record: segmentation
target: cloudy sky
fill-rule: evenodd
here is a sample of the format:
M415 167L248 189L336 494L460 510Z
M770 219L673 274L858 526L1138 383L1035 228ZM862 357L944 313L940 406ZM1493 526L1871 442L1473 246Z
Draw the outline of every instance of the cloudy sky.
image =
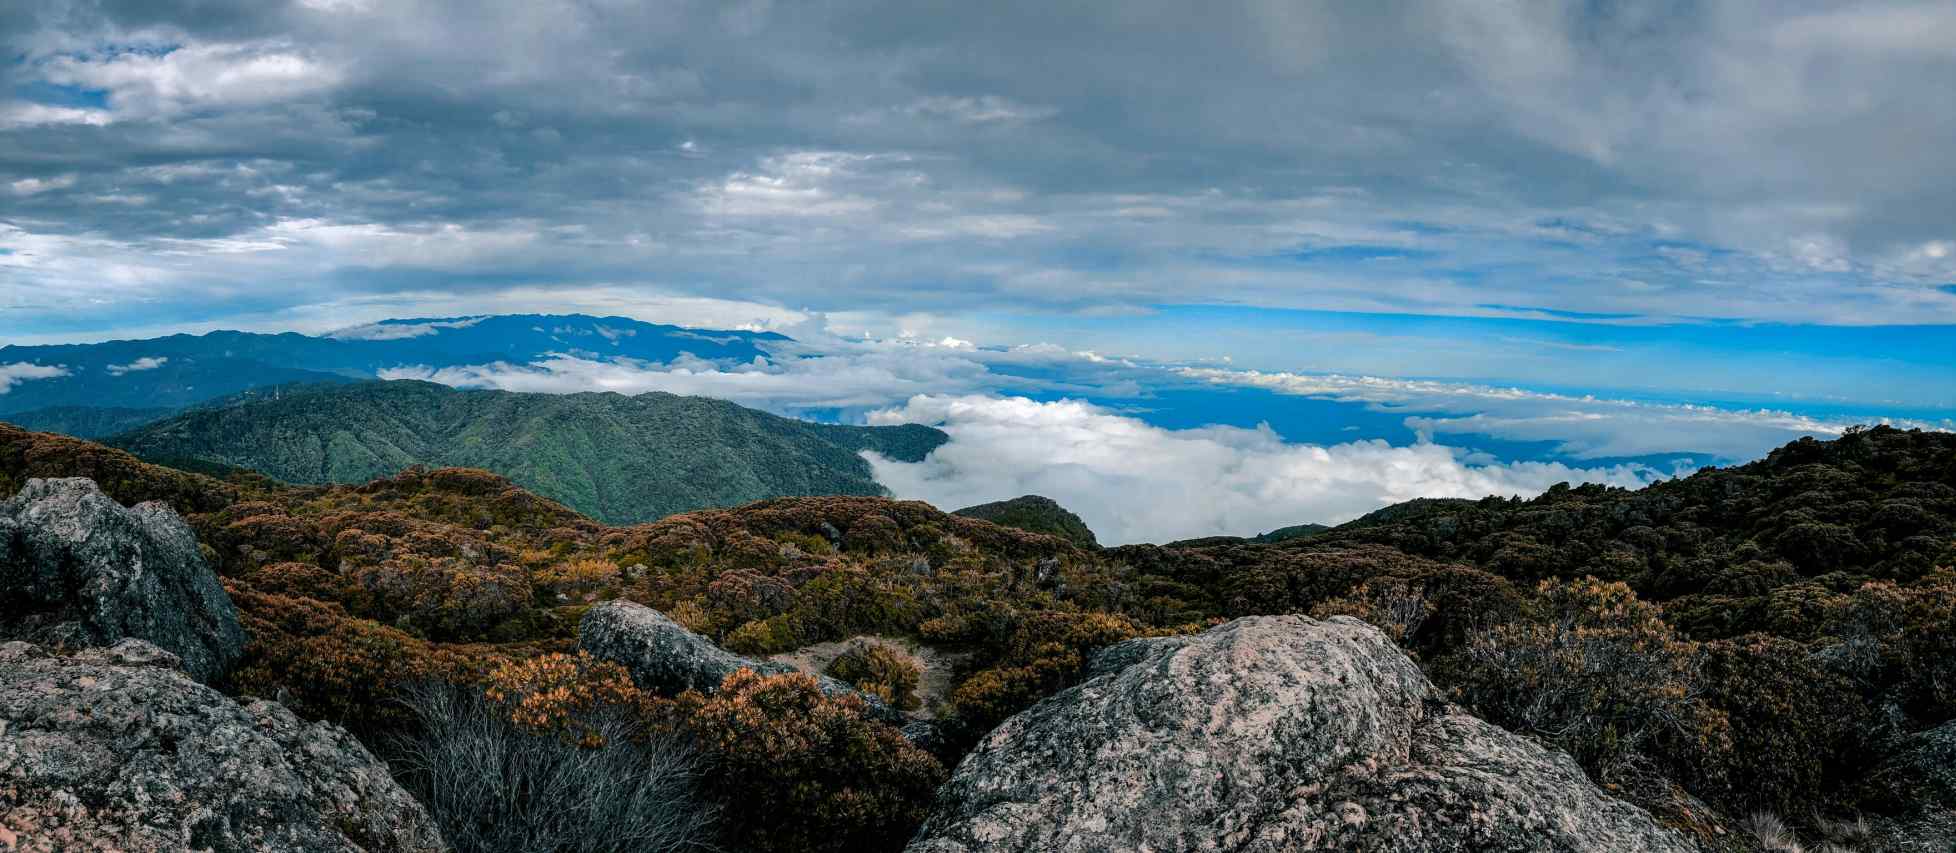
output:
M1945 2L1304 2L700 2L352 0L20 0L0 10L0 344L85 341L221 328L322 331L389 317L579 310L700 326L780 329L803 339L948 340L1001 348L1043 346L1232 373L1231 385L1268 388L1324 374L1527 387L1533 395L1635 397L1645 405L1771 408L1778 424L1835 416L1948 417L1956 397L1956 6ZM1451 404L1408 427L1427 435L1493 429L1569 442L1581 418L1554 430ZM669 371L657 381L739 396L786 381L749 375L704 387L716 370ZM915 382L935 416L968 393L1011 394L1015 383L949 383ZM519 384L619 368L558 363L472 380ZM834 360L834 385L902 369L860 353ZM1726 438L1671 432L1666 448L1703 451ZM1088 423L1094 412L1041 410Z

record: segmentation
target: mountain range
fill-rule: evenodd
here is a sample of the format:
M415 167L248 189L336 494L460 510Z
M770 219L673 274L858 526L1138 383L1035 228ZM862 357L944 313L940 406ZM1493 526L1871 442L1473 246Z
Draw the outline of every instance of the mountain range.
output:
M664 363L683 356L719 361L748 361L766 354L762 346L791 340L776 333L686 328L619 317L520 314L471 317L391 319L318 336L293 333L266 334L232 331L84 344L0 346L0 366L30 366L52 375L0 384L0 417L28 424L79 423L37 410L68 406L174 410L259 387L305 382L376 378L384 370L405 367L440 368L501 362L525 364L556 355Z
M647 521L690 510L734 505L784 495L884 495L861 453L869 450L893 459L916 462L948 439L942 431L919 425L865 427L815 423L777 416L724 401L656 392L632 396L609 393L550 394L458 389L429 382L397 380L280 386L255 389L144 425L108 441L142 457L193 469L244 468L293 484L363 483L413 466L482 468L597 519L620 524Z

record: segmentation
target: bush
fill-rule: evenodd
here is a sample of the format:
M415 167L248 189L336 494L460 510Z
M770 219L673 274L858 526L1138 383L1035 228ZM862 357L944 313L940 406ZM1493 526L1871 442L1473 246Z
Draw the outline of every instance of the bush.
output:
M858 640L830 663L826 673L863 691L877 696L892 706L907 711L916 710L921 704L915 692L921 679L921 666L905 652L882 643Z
M1804 646L1786 639L1757 635L1704 644L1704 700L1729 720L1732 750L1705 756L1721 765L1707 774L1720 782L1706 793L1734 813L1760 808L1794 814L1850 775L1851 754L1859 735L1871 729L1868 709L1846 680L1815 665Z
M1454 688L1461 699L1488 719L1509 728L1543 737L1570 753L1597 780L1607 783L1647 758L1655 759L1665 773L1687 779L1708 775L1705 769L1732 749L1727 719L1702 701L1704 653L1697 644L1677 637L1653 605L1640 601L1626 584L1588 578L1576 582L1543 581L1528 619L1486 629L1471 638L1451 663Z
M449 842L459 853L609 853L613 852L707 850L717 810L700 799L701 763L696 753L671 734L644 735L644 719L627 707L594 705L578 711L579 726L597 738L598 745L576 742L512 718L512 706L467 686L427 681L404 692L403 701L417 728L393 742L394 766L403 784L428 808Z
M865 717L865 703L856 696L825 697L813 676L797 673L763 677L744 669L731 674L710 698L692 692L681 697L683 723L715 758L714 782L724 802L738 805L745 819L729 830L738 847L760 851L849 851L900 848L922 820L946 771L934 757L907 741L894 728Z

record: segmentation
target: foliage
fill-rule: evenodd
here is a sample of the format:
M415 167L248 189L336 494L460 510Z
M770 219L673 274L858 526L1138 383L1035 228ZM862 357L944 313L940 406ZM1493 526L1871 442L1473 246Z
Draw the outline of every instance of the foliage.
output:
M825 673L849 684L864 692L875 695L888 704L901 710L914 711L921 705L916 693L922 674L921 667L912 657L900 650L882 642L857 640L829 664Z
M711 697L685 696L689 728L716 760L715 782L725 802L738 803L749 818L730 828L738 844L757 851L849 851L899 848L922 819L946 771L936 759L903 738L895 729L867 717L860 697L825 697L812 675L792 674L763 677L744 669L731 674Z
M415 469L358 486L287 486L252 477L213 478L148 465L119 450L0 426L0 486L16 487L28 476L93 475L120 501L165 500L188 519L240 608L253 641L227 689L283 698L303 715L337 720L368 738L412 723L401 692L428 679L483 684L505 662L506 700L541 709L538 719L576 722L582 708L632 707L644 730L700 738L710 799L781 804L764 827L738 827L743 843L793 845L824 839L902 839L929 789L882 724L840 722L784 687L676 701L629 692L617 673L568 655L578 616L593 602L620 595L651 605L737 652L772 653L869 634L917 638L961 659L941 721L948 761L998 722L1082 678L1097 649L1128 638L1191 630L1252 613L1352 614L1381 627L1421 662L1431 678L1492 720L1563 746L1598 780L1672 821L1702 830L1759 808L1790 816L1802 835L1821 837L1818 816L1839 816L1861 803L1859 779L1899 741L1956 715L1956 437L1873 428L1833 442L1797 442L1750 466L1712 471L1635 492L1591 486L1557 488L1534 500L1413 501L1316 535L1273 544L1232 538L1091 550L914 503L853 496L771 499L728 510L700 510L629 528L603 526L485 471ZM556 740L585 740L567 723Z
M737 505L779 494L882 494L860 452L866 450L913 462L946 440L942 433L923 426L861 427L820 424L785 418L718 400L663 394L550 394L456 389L428 382L392 381L299 386L211 403L115 437L116 444L149 459L196 460L254 470L291 483L362 483L416 466L483 468L597 518L626 524L706 507Z
M1612 780L1637 757L1657 757L1667 770L1699 777L1716 775L1715 766L1700 764L1693 757L1731 752L1730 722L1704 699L1704 654L1697 644L1678 638L1655 606L1639 600L1626 584L1588 579L1540 584L1529 618L1491 627L1473 636L1452 662L1451 680L1460 699L1489 719L1514 730L1541 735L1571 753L1596 779Z
M710 849L718 809L700 793L704 762L676 734L647 733L642 720L626 708L602 705L595 696L581 696L584 704L576 710L581 738L567 739L536 727L539 697L568 687L486 694L468 685L421 681L400 694L413 726L391 741L390 758L402 782L428 808L449 843L461 853L627 853ZM538 674L554 684L564 677L564 661L553 658L547 672L499 673L497 682L507 691L514 679Z

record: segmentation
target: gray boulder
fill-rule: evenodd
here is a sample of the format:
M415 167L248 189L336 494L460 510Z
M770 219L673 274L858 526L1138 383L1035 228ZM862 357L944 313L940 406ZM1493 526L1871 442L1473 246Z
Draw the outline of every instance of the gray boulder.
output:
M911 853L1181 851L1256 853L1315 850L1404 851L1690 851L1698 848L1642 810L1601 793L1567 756L1481 721L1446 703L1414 664L1373 627L1345 616L1320 621L1298 616L1243 618L1198 635L1129 641L1097 655L1086 681L1013 717L985 738L941 790L933 813L908 848Z
M241 705L176 670L177 656L144 641L132 639L63 657L22 641L0 643L0 842L0 851L108 850L333 851L438 851L446 848L426 811L395 783L384 766L348 733L328 723L304 723L278 703L260 700Z
M164 504L151 502L127 509L102 493L93 481L84 478L30 479L18 495L0 503L0 639L20 639L71 648L111 644L125 638L141 638L181 657L185 671L205 683L223 676L241 655L246 639L235 608L201 554L195 536L182 518Z
M649 607L625 600L612 600L592 607L579 622L579 647L594 656L624 666L639 688L669 696L689 689L709 693L716 691L727 676L743 668L767 676L800 671L787 664L752 659L726 650ZM817 675L822 691L828 695L855 695L866 701L872 716L892 722L902 722L901 712L833 677Z

